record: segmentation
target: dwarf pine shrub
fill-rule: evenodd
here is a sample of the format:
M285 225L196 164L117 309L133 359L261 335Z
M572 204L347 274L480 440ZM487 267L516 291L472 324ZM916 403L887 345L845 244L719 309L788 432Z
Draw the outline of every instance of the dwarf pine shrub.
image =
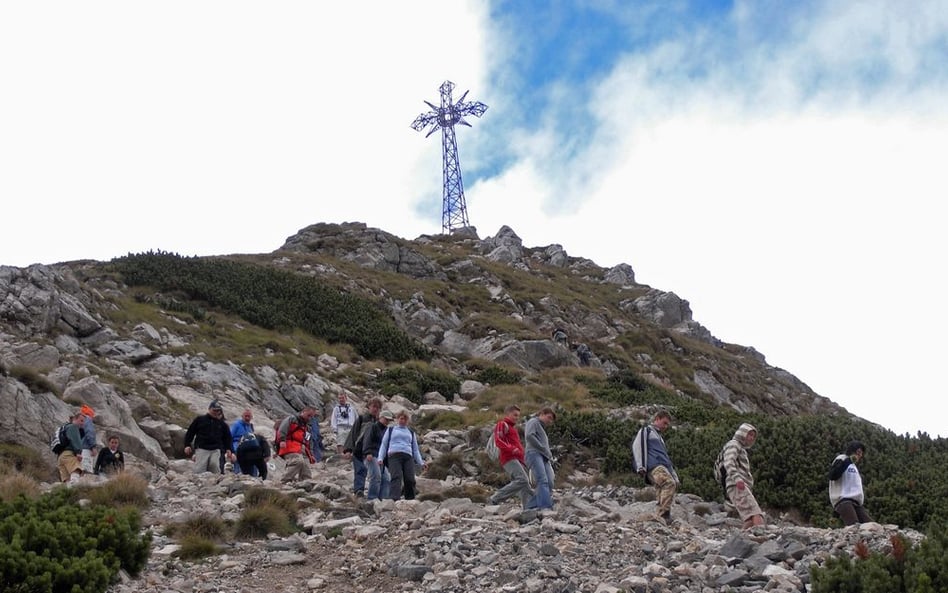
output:
M862 542L857 543L854 553L855 559L846 554L831 558L822 567L814 566L811 570L813 593L939 593L948 590L948 527L942 524L929 531L926 539L916 546L911 546L900 535L894 535L891 540L891 549L885 553L870 553Z
M135 577L145 565L149 554L151 538L150 532L142 533L139 510L132 508L117 509L99 506L82 507L72 502L67 488L58 488L36 499L19 497L11 502L0 502L0 593L27 591L31 593L103 593L122 569Z
M424 394L435 391L449 399L460 390L460 381L452 373L423 364L409 363L385 370L377 378L375 382L380 392L386 395L400 394L416 404L424 404Z

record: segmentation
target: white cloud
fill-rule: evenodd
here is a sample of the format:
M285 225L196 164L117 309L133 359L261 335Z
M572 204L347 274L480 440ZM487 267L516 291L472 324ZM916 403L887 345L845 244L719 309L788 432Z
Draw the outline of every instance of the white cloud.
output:
M947 433L935 418L922 417L927 394L940 383L937 340L948 328L937 308L948 296L939 272L948 241L939 229L944 185L939 162L948 149L948 115L943 61L933 62L931 51L944 51L945 11L895 17L888 5L877 3L798 20L789 39L725 59L734 47L701 35L666 43L618 62L610 77L589 92L599 125L588 148L564 166L550 157L571 131L566 121L551 121L524 143L519 162L496 180L477 184L469 193L469 203L486 209L471 212L476 225L485 220L490 233L503 222L513 227L529 246L561 242L570 253L591 258L601 265L632 264L639 280L691 300L696 319L725 341L755 346L774 364L793 372L819 392L860 415L901 432ZM864 79L846 69L877 65L886 76ZM917 84L934 64L930 86Z
M0 98L0 192L4 197L5 219L23 221L0 236L0 263L18 265L78 258L104 259L149 248L204 254L271 251L300 227L319 221L361 220L381 226L399 219L408 227L435 233L440 227L439 202L420 218L413 205L428 195L440 193L440 142L412 131L408 124L427 107L422 100L437 101L439 84L447 78L476 89L485 79L483 7L477 2L445 4L427 1L407 7L388 3L325 6L304 1L264 7L250 2L209 2L144 6L112 1L80 6L66 2L0 6L0 72L7 90Z

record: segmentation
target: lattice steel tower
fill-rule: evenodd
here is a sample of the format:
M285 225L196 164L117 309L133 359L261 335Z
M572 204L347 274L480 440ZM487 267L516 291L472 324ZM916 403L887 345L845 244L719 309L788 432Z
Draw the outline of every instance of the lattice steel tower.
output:
M426 138L440 128L442 132L443 158L443 197L442 230L447 233L456 228L469 226L457 149L454 126L459 124L471 127L463 118L468 115L482 116L488 106L479 102L464 102L467 90L457 103L452 103L452 91L455 85L450 81L446 81L440 86L441 106L438 107L427 101L423 101L431 107L432 111L419 115L410 126L415 130L421 131L428 126L432 126Z

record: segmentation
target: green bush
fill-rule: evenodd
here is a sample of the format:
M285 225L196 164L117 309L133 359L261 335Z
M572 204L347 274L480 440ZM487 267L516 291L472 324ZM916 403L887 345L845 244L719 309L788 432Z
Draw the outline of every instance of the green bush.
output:
M765 510L797 512L804 519L818 526L839 526L828 500L826 473L833 458L854 438L866 445L866 458L859 464L867 495L866 507L875 520L923 530L934 516L948 516L948 483L943 474L944 460L948 455L948 438L933 439L923 433L915 437L899 435L873 424L846 416L810 415L775 417L758 414L739 414L733 410L660 389L627 372L606 380L577 376L595 397L613 405L641 407L643 419L660 406L671 411L674 426L663 436L682 483L681 490L709 500L723 500L722 490L712 477L712 467L717 454L741 423L749 422L757 427L759 436L749 455L755 482L754 494ZM552 445L576 454L586 447L601 461L601 467L612 481L621 481L631 477L631 441L642 422L621 420L604 410L580 411L561 410L554 425L547 429Z
M150 252L114 259L110 264L130 286L149 286L161 291L174 292L194 301L199 301L237 315L260 327L285 331L297 328L329 342L351 344L359 354L367 358L401 362L412 359L428 360L432 356L430 350L401 331L378 303L326 286L317 279L287 271L254 264L218 258L188 258L165 252ZM207 315L203 307L196 303L188 305L177 299L160 295L154 298L163 305L171 305L178 310L186 309L201 320Z
M891 539L891 550L887 553L869 553L864 544L860 542L856 547L854 560L847 554L829 559L824 566L814 566L811 570L812 593L940 593L948 590L948 527L942 524L929 531L926 539L916 546L910 547L903 537L896 535Z
M432 368L425 365L409 363L383 371L374 382L376 388L382 393L389 396L398 394L402 395L414 403L422 405L424 394L435 391L449 399L460 390L460 380L447 371Z
M518 384L523 376L522 372L517 371L498 366L491 366L480 370L474 374L474 380L487 384L493 385L510 384Z
M0 503L0 584L0 591L28 591L32 593L103 593L122 569L135 577L145 565L149 553L151 538L150 532L140 533L140 515L136 508L116 509L97 506L83 508L71 502L66 488L58 488L34 500L20 497L11 502Z

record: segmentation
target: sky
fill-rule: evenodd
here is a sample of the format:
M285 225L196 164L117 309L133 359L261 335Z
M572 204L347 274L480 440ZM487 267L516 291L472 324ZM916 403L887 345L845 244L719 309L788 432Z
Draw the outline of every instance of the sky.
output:
M413 120L439 102L438 88L445 79L455 83L454 97L488 104L485 114L455 128L469 221L485 239L507 224L531 247L559 244L572 256L589 258L604 268L629 263L639 282L688 299L695 319L723 341L750 346L854 414L900 433L948 436L942 372L947 334L944 211L948 146L948 4L939 1L777 2L658 0L437 1L348 3L213 1L147 3L122 1L0 2L0 265L22 266L82 259L104 260L157 248L189 256L271 252L312 223L358 221L408 239L442 231L441 137L410 129Z

